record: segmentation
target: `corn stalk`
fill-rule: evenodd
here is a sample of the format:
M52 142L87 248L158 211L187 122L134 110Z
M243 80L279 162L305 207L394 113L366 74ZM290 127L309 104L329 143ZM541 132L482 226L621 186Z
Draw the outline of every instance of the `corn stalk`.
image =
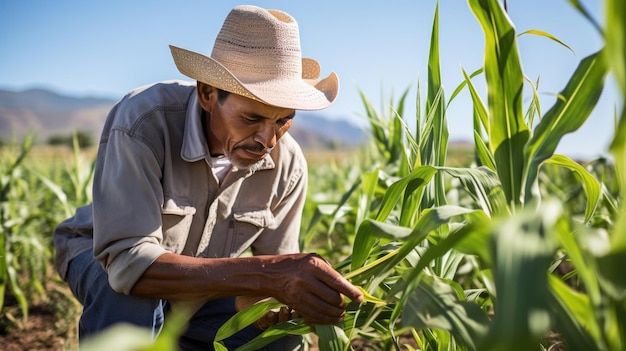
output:
M18 302L25 320L28 315L28 304L26 296L18 283L18 270L16 266L18 259L15 255L15 245L16 235L19 234L15 229L22 223L26 221L28 214L20 210L19 205L14 202L13 195L21 190L16 186L20 181L20 165L28 153L32 146L34 141L34 135L29 134L23 141L17 155L6 154L1 165L0 174L0 311L4 306L4 302L5 292L8 287Z

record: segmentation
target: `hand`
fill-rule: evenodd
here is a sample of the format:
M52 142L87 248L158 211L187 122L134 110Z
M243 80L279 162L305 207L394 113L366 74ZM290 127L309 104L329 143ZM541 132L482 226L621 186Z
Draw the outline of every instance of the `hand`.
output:
M354 286L333 269L331 265L319 255L312 253L308 253L274 256L278 259L266 267L265 271L275 283L279 283L272 295L277 299L293 309L303 318L304 322L310 325L321 324L335 324L341 322L345 313L344 295L355 301L363 301L362 292Z
M283 306L276 310L271 310L265 315L253 324L258 328L264 330L276 324L299 318L299 314L287 306Z
M285 305L280 308L271 310L258 320L254 322L254 326L261 330L264 330L276 324L299 318L298 314L293 310ZM257 303L273 300L276 300L270 297L246 296L237 296L235 300L235 306L237 311L241 311L248 307Z

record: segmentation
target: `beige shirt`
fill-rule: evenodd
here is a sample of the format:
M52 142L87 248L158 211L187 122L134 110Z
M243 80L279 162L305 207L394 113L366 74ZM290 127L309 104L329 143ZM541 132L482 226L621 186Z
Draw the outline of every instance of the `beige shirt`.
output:
M161 255L167 252L200 257L237 257L249 248L256 255L293 253L299 251L299 234L302 210L306 196L307 174L306 162L300 147L288 133L283 136L258 171L228 171L221 185L213 173L210 155L202 126L200 105L197 101L195 84L177 81L170 81L140 88L124 97L110 112L104 127L96 161L93 189L93 204L78 209L75 216L61 223L55 230L54 239L57 255L57 271L65 278L69 261L84 250L92 248L95 256L108 272L110 285L116 290L127 294L146 269Z

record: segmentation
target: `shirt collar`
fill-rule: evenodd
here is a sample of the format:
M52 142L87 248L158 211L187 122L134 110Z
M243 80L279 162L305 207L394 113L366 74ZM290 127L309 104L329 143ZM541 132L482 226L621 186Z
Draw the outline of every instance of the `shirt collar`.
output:
M206 158L210 156L207 141L202 126L202 108L198 101L196 90L194 88L187 105L186 120L185 124L183 142L181 150L181 156L185 161L192 162Z

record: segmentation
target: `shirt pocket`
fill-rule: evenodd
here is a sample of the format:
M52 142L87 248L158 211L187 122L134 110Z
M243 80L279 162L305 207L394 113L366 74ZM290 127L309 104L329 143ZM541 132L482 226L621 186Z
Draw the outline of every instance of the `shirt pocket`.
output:
M188 237L193 220L193 217L196 212L196 208L173 199L168 199L161 210L163 239L161 245L162 247L171 252L179 254L183 251Z
M239 256L252 245L255 239L268 227L274 222L274 215L267 207L266 209L256 210L240 209L233 212L233 220L232 232L230 236L230 245L225 246L231 249L227 256L234 257Z

